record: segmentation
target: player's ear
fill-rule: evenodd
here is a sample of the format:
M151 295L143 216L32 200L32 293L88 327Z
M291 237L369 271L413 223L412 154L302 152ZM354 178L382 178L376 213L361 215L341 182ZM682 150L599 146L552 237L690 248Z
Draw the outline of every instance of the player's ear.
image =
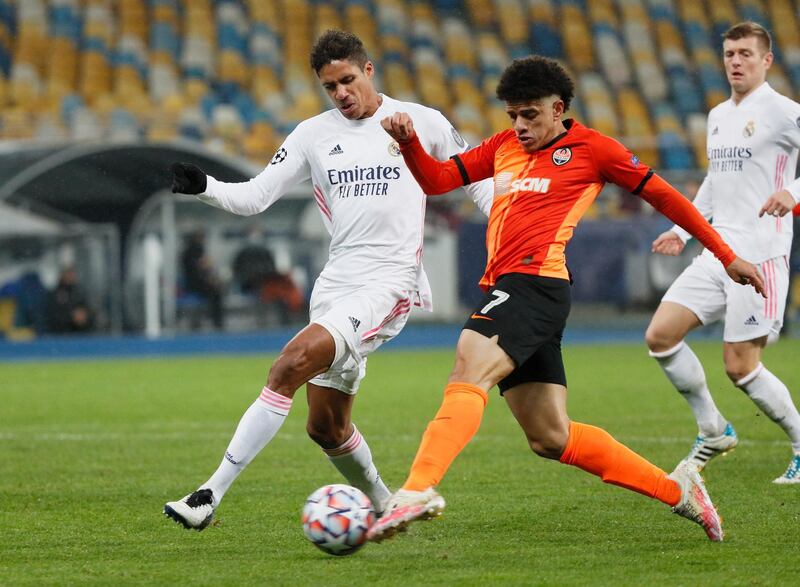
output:
M773 63L774 59L774 54L770 51L765 54L764 58L765 68L769 69Z
M368 79L372 79L374 75L374 66L372 62L371 61L367 61L363 69L363 70L365 74Z
M564 100L559 97L556 97L553 103L553 118L558 121L563 115L565 111L565 105Z

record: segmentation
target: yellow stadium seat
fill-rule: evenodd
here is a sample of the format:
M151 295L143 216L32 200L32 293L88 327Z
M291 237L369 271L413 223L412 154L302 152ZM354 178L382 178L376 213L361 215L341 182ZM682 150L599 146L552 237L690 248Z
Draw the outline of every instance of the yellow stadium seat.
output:
M573 67L579 72L587 71L594 69L594 56L590 31L583 12L575 5L563 5L561 15L561 29L567 57Z

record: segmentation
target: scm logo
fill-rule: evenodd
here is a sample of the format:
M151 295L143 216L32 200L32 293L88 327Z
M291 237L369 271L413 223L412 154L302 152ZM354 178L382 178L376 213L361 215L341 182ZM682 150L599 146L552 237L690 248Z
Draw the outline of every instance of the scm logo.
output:
M522 191L529 191L541 193L547 193L548 191L551 180L548 178L541 178L534 177L530 178L526 178L514 180L511 184L511 192Z

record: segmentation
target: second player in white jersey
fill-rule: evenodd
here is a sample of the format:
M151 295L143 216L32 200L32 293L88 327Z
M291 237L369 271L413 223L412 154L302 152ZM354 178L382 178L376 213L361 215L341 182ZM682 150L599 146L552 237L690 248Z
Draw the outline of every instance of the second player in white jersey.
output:
M719 411L708 389L702 364L683 338L694 328L724 319L723 356L727 377L788 434L794 454L786 471L774 481L780 484L800 484L800 415L785 384L760 361L766 344L777 339L782 325L789 280L788 272L792 230L791 212L800 200L800 179L794 178L800 146L800 105L773 90L765 80L773 59L770 34L759 24L746 21L732 27L724 34L723 59L732 97L710 111L707 132L708 172L693 203L740 256L757 265L764 276L766 299L754 295L749 287L723 279L707 251L696 257L665 294L647 330L646 339L652 357L656 359L673 385L689 403L698 425L699 434L686 459L702 469L713 458L732 450L739 443L733 427ZM652 250L665 254L680 254L688 235L677 226L656 238Z
M382 130L379 120L398 111L411 111L423 121L419 131L427 148L444 158L465 150L466 144L441 114L423 106L398 101L378 93L373 83L374 68L357 36L341 31L327 31L317 40L311 54L311 65L335 108L301 123L287 138L260 175L244 183L221 183L190 164L173 165L173 191L195 194L205 202L234 213L248 215L262 212L297 184L310 178L314 199L331 237L329 260L315 283L310 302L310 323L285 345L270 368L265 387L243 416L215 473L194 492L164 506L164 513L187 528L204 529L237 476L277 433L289 413L296 390L305 383L308 407L307 432L348 482L366 493L380 514L390 494L373 462L369 445L351 420L352 404L365 370L367 355L401 331L413 305L431 308L429 285L422 266L425 196L405 164L398 147ZM482 210L488 211L494 193L489 182L468 189Z

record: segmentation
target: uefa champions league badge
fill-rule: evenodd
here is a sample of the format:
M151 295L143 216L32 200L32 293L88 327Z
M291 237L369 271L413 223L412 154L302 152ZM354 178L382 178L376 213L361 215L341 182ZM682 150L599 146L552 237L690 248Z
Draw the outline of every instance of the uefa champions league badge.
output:
M395 157L400 156L401 154L400 148L398 143L396 142L398 141L391 141L388 146L388 150L389 154Z
M630 160L632 165L634 168L638 168L640 163L640 159L636 155L632 155Z
M271 165L275 165L280 163L284 161L288 154L287 150L281 146L278 150L273 157L270 163Z
M552 155L552 159L553 163L557 166L562 166L569 162L572 157L572 153L571 149L567 147L568 148L560 148L554 151Z

